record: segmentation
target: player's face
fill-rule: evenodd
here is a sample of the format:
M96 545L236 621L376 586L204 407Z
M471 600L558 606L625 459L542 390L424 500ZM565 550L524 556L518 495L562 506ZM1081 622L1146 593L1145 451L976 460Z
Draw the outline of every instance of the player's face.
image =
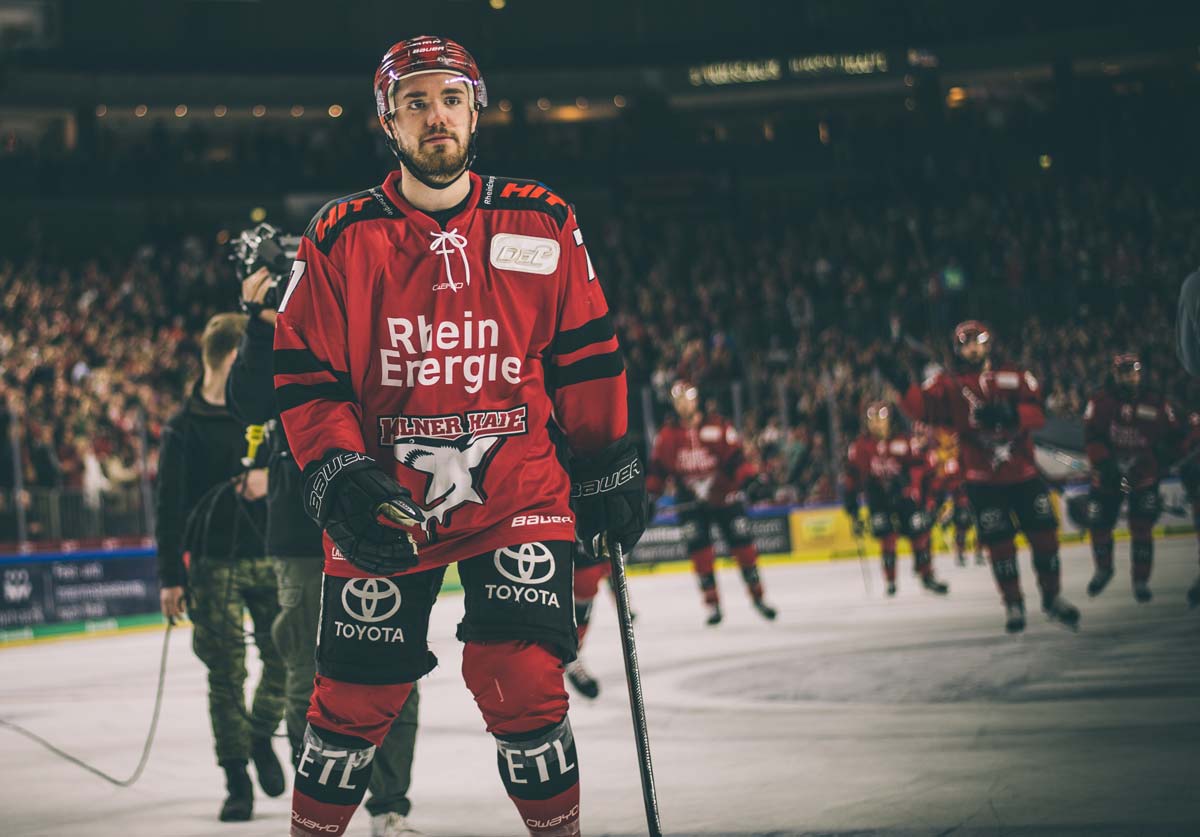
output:
M390 95L392 111L388 123L388 129L412 165L426 178L436 183L454 181L466 166L470 136L474 130L477 114L472 107L466 81L453 73L428 73L403 79L394 86Z
M990 341L981 342L977 340L970 340L962 345L960 352L964 359L973 364L980 364L987 358L990 348Z
M673 401L675 409L682 419L687 420L692 418L698 411L698 407L699 399L697 390L693 387L685 387L678 390L673 397Z
M869 414L867 420L868 430L872 436L878 439L886 439L890 434L890 418L887 412Z
M1135 390L1139 388L1141 380L1141 375L1140 368L1134 367L1127 367L1117 371L1114 376L1117 384L1130 390Z

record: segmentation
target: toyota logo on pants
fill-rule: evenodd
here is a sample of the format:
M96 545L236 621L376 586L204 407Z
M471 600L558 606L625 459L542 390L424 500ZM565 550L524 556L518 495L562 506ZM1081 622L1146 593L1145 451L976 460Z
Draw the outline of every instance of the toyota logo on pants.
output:
M511 581L528 585L540 584L548 580L554 575L555 569L554 557L550 549L541 543L536 542L496 550L494 554L495 565L500 574Z
M357 578L349 580L343 588L341 595L342 604L347 614L361 622L368 623L376 623L386 620L399 610L401 603L400 591L394 582L387 578Z

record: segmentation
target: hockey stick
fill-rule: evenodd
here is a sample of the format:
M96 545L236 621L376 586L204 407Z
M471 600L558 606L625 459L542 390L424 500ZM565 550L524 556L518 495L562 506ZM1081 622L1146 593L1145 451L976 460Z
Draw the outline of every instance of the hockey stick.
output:
M856 534L855 537L856 546L866 594L869 598L872 594L872 587L869 580L870 574L867 564L863 543L863 538L861 534Z
M610 558L611 570L610 583L615 594L620 632L637 750L645 811L650 837L661 837L662 833L650 751L643 694L635 644L635 638L630 605L623 550L619 543L609 545L606 535L601 546Z

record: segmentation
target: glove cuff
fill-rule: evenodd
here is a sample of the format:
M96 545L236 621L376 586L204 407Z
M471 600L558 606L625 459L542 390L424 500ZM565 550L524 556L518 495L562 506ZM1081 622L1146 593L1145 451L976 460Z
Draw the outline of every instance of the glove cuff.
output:
M325 527L331 511L336 490L336 484L344 475L376 466L376 461L364 453L332 449L318 462L312 463L305 469L304 480L304 504L306 513L321 527Z

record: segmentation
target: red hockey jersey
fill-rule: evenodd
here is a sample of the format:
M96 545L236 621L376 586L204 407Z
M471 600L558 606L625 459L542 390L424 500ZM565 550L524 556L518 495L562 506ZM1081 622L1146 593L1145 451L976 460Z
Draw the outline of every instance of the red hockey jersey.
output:
M912 419L956 431L958 436L960 468L965 483L1006 485L1022 482L1038 475L1031 433L1045 424L1039 383L1030 372L1006 366L985 371L957 373L942 372L920 385L912 384L901 405ZM1019 420L1017 428L999 431L981 428L975 419L974 410L984 404L1007 401L1013 405Z
M656 435L647 472L647 491L653 495L662 494L667 478L674 478L676 483L707 505L721 508L736 501L736 493L755 473L754 467L746 461L740 436L732 424L719 415L709 413L693 428L676 421L665 424Z
M1157 482L1168 463L1161 461L1161 456L1174 456L1181 448L1185 431L1170 404L1160 397L1140 395L1132 399L1122 399L1107 389L1096 392L1088 402L1084 414L1086 451L1092 466L1114 457L1121 472L1133 488L1147 487Z
M304 235L278 314L274 361L276 395L289 444L301 469L335 448L368 453L412 492L427 518L417 538L420 571L520 542L574 539L574 519L569 506L569 482L548 429L555 422L577 454L593 453L625 435L627 419L625 372L604 295L592 268L574 212L564 200L539 183L472 174L466 206L443 227L406 202L399 191L401 172L395 171L379 187L332 202L320 211ZM335 551L326 536L327 572L342 576L362 575Z
M849 447L844 478L844 486L847 492L855 495L862 491L879 496L902 495L920 504L928 499L936 466L936 454L930 450L924 450L920 442L911 436L896 434L887 439L881 439L865 434L856 439Z

